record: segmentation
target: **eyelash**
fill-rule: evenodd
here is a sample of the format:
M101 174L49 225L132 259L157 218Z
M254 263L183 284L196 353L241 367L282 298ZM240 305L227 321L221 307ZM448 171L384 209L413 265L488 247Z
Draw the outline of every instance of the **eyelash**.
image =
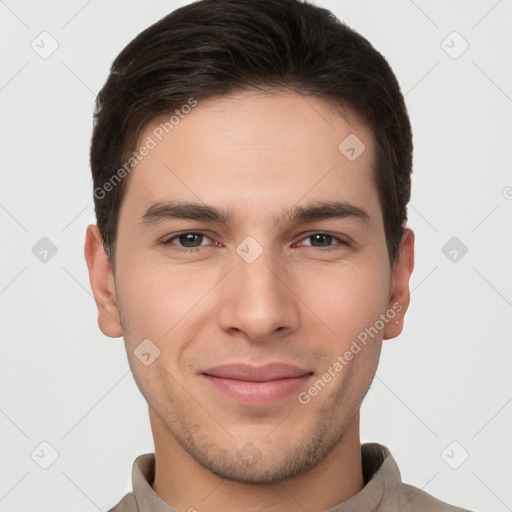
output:
M170 249L177 252L186 253L193 253L198 252L202 248L209 246L204 246L189 248L181 248L172 244L172 241L179 238L181 236L190 234L197 235L207 238L210 238L203 233L194 231L189 231L176 234L162 242L164 245L169 246ZM324 247L316 247L311 245L312 248L320 251L325 252L336 250L341 246L348 246L349 243L335 236L325 232L315 232L308 235L300 240L301 242L316 235L322 235L330 237L334 240L338 241L340 243Z

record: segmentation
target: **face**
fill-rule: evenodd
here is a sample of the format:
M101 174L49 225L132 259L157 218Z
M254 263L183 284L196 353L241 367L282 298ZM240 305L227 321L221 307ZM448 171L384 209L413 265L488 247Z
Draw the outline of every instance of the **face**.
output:
M341 440L354 421L377 368L383 338L396 337L408 303L408 281L412 266L411 234L394 267L390 267L381 210L373 172L375 149L370 131L349 116L350 123L323 100L286 92L275 94L248 92L200 101L160 142L155 135L164 118L152 121L140 138L141 144L150 137L158 143L133 169L119 215L115 281L100 272L90 278L99 304L99 325L107 336L124 336L129 361L137 384L149 404L153 429L157 427L196 461L224 479L261 484L295 476L319 464Z

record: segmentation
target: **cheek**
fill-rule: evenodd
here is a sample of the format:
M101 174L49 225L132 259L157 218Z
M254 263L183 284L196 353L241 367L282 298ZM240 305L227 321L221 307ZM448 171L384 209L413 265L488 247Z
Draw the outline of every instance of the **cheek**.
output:
M125 345L130 366L136 382L149 403L154 406L159 403L171 403L173 397L180 395L180 388L173 376L180 371L182 353L187 345L189 339L194 339L194 323L189 322L195 312L194 308L208 289L206 279L198 280L197 275L184 267L147 263L131 257L130 261L124 260L119 266L119 282L123 284L118 290L120 307L123 324ZM149 361L144 362L144 353L149 353Z
M119 266L119 282L123 284L118 291L127 350L133 351L141 341L148 338L156 344L161 352L160 361L167 360L169 364L179 356L191 339L194 339L205 323L214 321L215 316L211 314L211 301L215 294L215 286L219 285L223 272L217 269L188 265L165 264L132 257ZM209 308L207 313L204 308Z
M321 327L323 332L333 335L339 349L351 343L364 329L373 326L381 313L385 310L389 287L389 273L383 265L377 261L367 260L366 265L357 265L343 264L335 265L331 264L317 268L312 272L304 272L300 280L300 298L318 318L317 324Z

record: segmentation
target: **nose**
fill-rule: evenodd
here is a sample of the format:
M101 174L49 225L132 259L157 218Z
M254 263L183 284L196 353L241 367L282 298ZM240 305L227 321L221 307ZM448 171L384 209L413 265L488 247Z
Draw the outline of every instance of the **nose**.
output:
M237 255L234 256L233 268L226 277L226 281L222 287L222 294L218 319L221 329L234 335L242 333L252 342L266 342L274 340L277 335L282 336L298 329L300 322L299 298L293 293L293 277L283 262L269 250L264 250L260 256L253 262L249 263Z

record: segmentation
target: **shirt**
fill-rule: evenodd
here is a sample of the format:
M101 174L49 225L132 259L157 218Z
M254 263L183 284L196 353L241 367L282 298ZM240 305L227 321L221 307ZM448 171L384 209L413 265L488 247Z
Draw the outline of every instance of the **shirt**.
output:
M363 477L365 484L364 488L352 497L324 512L471 512L468 510L452 506L433 497L424 491L402 482L400 471L390 451L386 446L375 443L365 443L361 445ZM133 492L126 494L122 500L107 512L179 512L162 500L151 488L154 478L155 470L155 457L153 453L138 456L134 462L132 472Z

